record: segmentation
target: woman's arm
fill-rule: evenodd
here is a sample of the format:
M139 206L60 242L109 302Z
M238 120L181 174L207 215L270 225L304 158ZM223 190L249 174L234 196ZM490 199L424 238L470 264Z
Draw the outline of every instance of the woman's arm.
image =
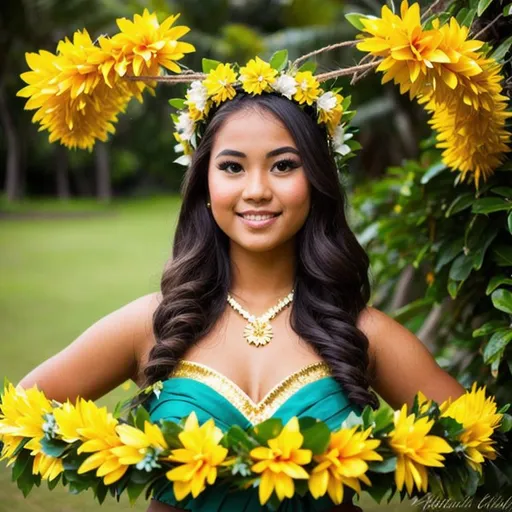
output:
M74 401L78 395L87 399L95 400L129 379L137 380L139 362L143 352L148 346L153 338L152 323L152 315L160 300L160 293L153 293L141 297L102 318L84 332L66 348L38 366L22 379L19 384L27 389L35 384L50 398L63 403L67 399Z
M465 389L453 377L443 370L439 366L424 344L411 332L386 314L372 307L368 307L361 314L358 321L358 328L365 333L369 341L369 353L373 366L371 386L392 408L398 409L405 403L412 407L414 397L418 391L422 391L426 397L440 403L449 397L456 398L465 393Z

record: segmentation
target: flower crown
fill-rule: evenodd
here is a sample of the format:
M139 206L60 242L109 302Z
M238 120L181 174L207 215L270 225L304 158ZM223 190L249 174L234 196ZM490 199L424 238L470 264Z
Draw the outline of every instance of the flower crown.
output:
M322 82L341 76L352 76L351 85L373 69L384 72L382 82L392 81L400 86L400 92L419 102L431 116L430 124L438 132L436 147L442 149L442 159L447 168L459 172L456 183L468 177L478 188L481 178L485 181L505 160L511 136L505 124L512 115L508 110L508 99L502 92L501 62L506 52L500 47L493 52L490 45L469 36L469 28L459 24L455 16L443 21L435 14L426 19L433 6L421 17L419 4L402 0L399 15L383 5L380 18L351 13L345 17L362 32L352 41L345 41L316 50L288 64L287 51L276 52L268 63L256 57L240 68L235 65L203 59L203 73L187 70L176 62L195 49L191 44L178 40L190 30L185 26L172 26L179 15L169 17L160 24L155 14L135 15L133 22L124 18L116 20L120 31L112 37L102 36L94 43L86 30L75 32L73 42L66 39L58 44L56 54L46 51L25 54L31 71L20 75L28 85L17 94L28 99L25 109L38 109L32 119L50 132L49 142L58 141L71 148L92 149L96 140L105 141L115 130L114 124L133 96L141 102L144 89L153 92L157 83L191 83L184 99L170 100L179 113L173 115L178 150L183 152L180 163L187 164L200 136L210 110L237 95L237 88L254 95L270 92L280 94L301 106L313 107L319 123L325 125L335 155L343 162L360 146L346 130L348 122L355 113L348 111L350 96L344 97L339 94L340 89L321 86ZM321 53L345 46L354 46L367 53L358 65L314 75L314 63L309 62L298 68L298 63ZM161 76L164 69L177 74Z
M315 68L314 63L309 62L300 67L288 61L288 51L282 50L275 53L268 63L257 56L238 69L236 65L222 63L203 58L204 79L193 81L187 91L184 99L172 99L169 104L178 109L178 113L172 116L176 130L174 136L178 143L175 150L184 154L175 161L186 166L190 163L191 156L197 146L211 110L234 98L239 90L254 96L266 93L276 93L298 104L301 108L308 106L314 108L314 115L318 123L325 126L331 147L340 160L345 160L353 149L359 148L355 142L345 143L353 135L346 132L347 124L356 112L348 110L351 98L340 95L341 88L323 89L320 82L313 74Z

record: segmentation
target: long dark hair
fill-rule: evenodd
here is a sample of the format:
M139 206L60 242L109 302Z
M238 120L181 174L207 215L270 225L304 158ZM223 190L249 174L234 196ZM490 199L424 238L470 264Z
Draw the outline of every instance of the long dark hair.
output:
M206 204L208 198L207 173L214 136L230 115L242 109L259 108L271 113L283 123L293 137L301 156L306 175L311 185L311 207L307 219L296 235L296 251L297 259L294 299L291 305L291 325L294 331L313 346L316 351L328 364L334 377L343 388L351 402L362 407L368 404L377 409L379 403L376 395L369 390L368 367L368 339L355 325L370 296L370 285L368 276L369 258L348 226L345 214L346 196L339 179L338 172L327 142L326 134L308 113L282 96L271 94L255 96L239 93L233 100L225 102L213 113L185 175L182 187L182 204L175 234L172 258L165 268L161 282L162 301L154 312L153 325L156 341L144 370L145 386L167 378L192 344L209 333L227 306L226 298L231 286L228 237L220 230Z

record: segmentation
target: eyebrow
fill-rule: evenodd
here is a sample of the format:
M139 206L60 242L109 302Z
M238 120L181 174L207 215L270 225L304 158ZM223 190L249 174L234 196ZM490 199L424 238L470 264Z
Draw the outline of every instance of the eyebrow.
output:
M300 157L300 153L294 148L290 146L284 146L286 147L281 147L273 150L267 153L266 158L271 158L279 155L285 153L293 153ZM223 156L231 156L243 158L247 156L245 153L238 151L229 149L225 149L217 154L216 158Z

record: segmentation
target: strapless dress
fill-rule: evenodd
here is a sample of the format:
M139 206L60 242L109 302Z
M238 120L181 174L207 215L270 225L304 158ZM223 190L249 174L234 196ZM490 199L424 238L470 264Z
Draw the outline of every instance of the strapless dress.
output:
M357 405L350 403L342 388L332 375L326 362L317 362L310 364L295 372L271 389L259 403L254 403L240 387L219 372L203 364L181 359L170 378L165 380L159 396L152 394L145 405L153 422L163 419L176 422L195 411L200 425L212 417L221 431L226 431L235 424L244 429L273 417L282 419L284 425L292 417L312 416L325 422L331 430L339 429L343 420L353 411L358 415L362 412ZM190 495L178 504L172 489L171 481L154 489L152 498L178 508L195 512L256 512L270 510L266 505L262 506L259 501L257 488L240 491L229 491L221 483L208 487L195 499ZM330 510L334 505L328 494L316 500L308 494L304 497L296 496L284 499L279 508L279 512L317 512ZM355 492L345 485L343 503L351 503Z

